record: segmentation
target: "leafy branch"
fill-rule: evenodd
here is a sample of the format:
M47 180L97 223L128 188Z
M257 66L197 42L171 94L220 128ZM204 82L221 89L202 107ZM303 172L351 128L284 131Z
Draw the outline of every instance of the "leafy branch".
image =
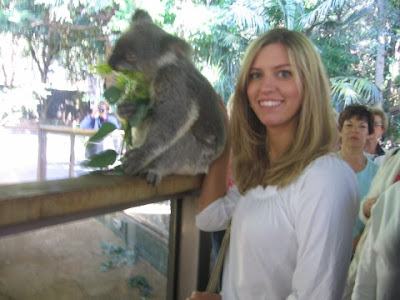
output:
M141 123L149 114L151 110L148 84L144 81L143 76L140 72L124 70L120 71L115 71L106 63L93 67L91 71L102 77L105 77L114 73L116 84L105 90L103 95L104 97L110 105L116 105L124 101L130 101L135 102L136 112L129 121L123 120L122 123L124 131L124 141L128 148L132 146L132 128L138 127ZM84 165L91 167L106 167L115 163L118 155L114 150L106 150L106 151L93 155ZM105 122L96 133L87 142L86 147L91 147L97 142L101 140L117 128L112 124Z

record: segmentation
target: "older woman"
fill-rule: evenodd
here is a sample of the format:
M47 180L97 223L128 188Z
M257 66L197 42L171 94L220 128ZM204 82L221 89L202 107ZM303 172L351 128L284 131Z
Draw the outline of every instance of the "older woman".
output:
M385 113L381 108L377 107L371 107L370 110L374 116L374 131L367 141L365 151L367 156L378 165L383 162L383 159L375 159L386 154L386 152L379 143L379 141L382 137L383 134L387 131L388 127L388 119Z
M372 180L377 172L378 166L371 161L364 153L365 146L369 137L374 131L374 115L365 105L352 105L343 110L339 117L339 124L341 140L341 149L339 153L344 160L349 164L356 174L360 191L360 202L368 192ZM364 227L363 223L357 220L353 233L355 240L355 246Z

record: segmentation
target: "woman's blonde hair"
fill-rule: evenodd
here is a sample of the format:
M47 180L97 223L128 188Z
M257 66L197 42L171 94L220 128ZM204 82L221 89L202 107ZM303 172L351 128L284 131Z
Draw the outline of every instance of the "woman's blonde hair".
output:
M258 185L277 185L281 187L287 185L297 178L307 165L316 158L331 151L335 140L335 122L330 104L330 84L320 57L311 41L303 34L285 29L274 29L259 37L250 44L245 54L237 82L233 99L232 112L230 126L230 132L232 139L232 149L233 153L232 168L235 181L241 193ZM259 120L249 105L247 90L249 79L249 71L255 58L262 48L273 43L280 43L287 48L290 63L302 95L302 104L298 114L297 129L292 143L285 153L269 167L268 138L266 128Z

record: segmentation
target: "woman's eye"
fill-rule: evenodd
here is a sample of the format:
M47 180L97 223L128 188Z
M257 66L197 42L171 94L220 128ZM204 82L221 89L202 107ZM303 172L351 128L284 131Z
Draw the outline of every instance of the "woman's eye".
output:
M286 70L282 70L280 71L279 72L279 77L283 78L287 78L291 76L292 74L290 71Z
M253 72L255 73L250 73L249 75L249 79L253 79L260 78L261 77L261 73L257 72Z

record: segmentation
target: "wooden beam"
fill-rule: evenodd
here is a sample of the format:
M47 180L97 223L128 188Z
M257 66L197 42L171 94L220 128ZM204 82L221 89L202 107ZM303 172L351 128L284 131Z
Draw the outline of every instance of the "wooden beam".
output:
M159 185L155 187L140 179L128 176L104 175L86 175L81 177L69 179L25 183L0 186L0 236L74 220L106 213L148 203L196 194L200 188L202 176L175 176L165 177Z

